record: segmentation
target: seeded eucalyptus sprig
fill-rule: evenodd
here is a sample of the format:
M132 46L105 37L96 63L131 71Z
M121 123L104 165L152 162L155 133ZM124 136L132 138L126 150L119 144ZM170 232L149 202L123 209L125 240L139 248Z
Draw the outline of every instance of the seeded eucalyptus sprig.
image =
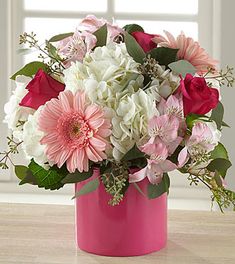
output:
M59 56L55 47L48 41L47 40L43 49L39 44L39 42L36 38L36 34L34 32L28 33L24 32L24 33L20 35L19 42L20 46L22 44L27 44L31 50L32 47L40 51L38 58L43 61L43 63L47 64L53 74L61 75L63 71L65 68L63 64L63 59Z
M110 168L107 172L104 172L101 176L102 181L105 187L106 192L110 194L113 197L109 200L109 204L113 206L117 205L122 201L125 192L128 187L128 183L129 173L127 164L123 163L112 163Z
M227 66L225 70L220 70L218 74L210 76L207 75L210 73L214 74L214 70L213 69L209 69L207 73L204 76L204 78L209 80L212 79L216 80L219 84L220 86L225 85L228 87L233 87L235 80L234 72L234 68Z
M7 137L8 142L8 146L9 150L7 151L0 152L0 157L1 155L0 162L0 168L4 169L8 169L9 167L9 161L14 167L14 164L10 156L12 155L10 154L18 154L19 152L18 147L23 143L21 142L16 142L13 137L12 135L11 137Z
M197 173L188 168L186 169L185 167L179 170L184 173L189 173L188 180L190 181L190 185L198 185L199 183L200 182L204 184L212 193L211 199L213 208L214 202L216 202L221 212L224 212L224 209L231 207L235 212L235 192L232 191L227 189L223 186L221 175L216 171L213 173L209 170L206 168L199 169Z

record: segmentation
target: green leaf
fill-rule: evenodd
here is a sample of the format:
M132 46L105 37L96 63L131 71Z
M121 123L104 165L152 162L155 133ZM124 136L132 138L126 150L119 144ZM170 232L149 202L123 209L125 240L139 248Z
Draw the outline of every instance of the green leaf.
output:
M141 46L138 43L133 36L126 32L125 35L125 43L127 50L127 51L132 58L137 62L139 63L143 63L143 59L144 59L146 54L145 53Z
M214 159L212 160L219 158L225 159L229 160L228 153L226 149L223 144L219 142L218 144L210 154L210 159Z
M136 145L134 145L132 149L131 149L126 153L122 159L122 161L129 161L137 159L142 158L145 156L143 152L140 151Z
M103 26L98 29L98 30L93 33L93 35L95 35L97 39L96 46L97 47L101 47L106 45L107 39L107 35L108 33L107 28L107 24L104 24Z
M157 61L161 65L165 65L166 67L171 63L176 61L176 57L178 50L179 49L175 49L164 47L158 47L160 48L155 48L151 50L148 54Z
M221 186L219 187L223 186L222 180L219 172L216 170L215 173L214 178L218 186Z
M133 184L135 188L136 188L139 193L145 197L146 197L146 195L136 182L133 183Z
M47 170L42 167L39 165L33 160L32 160L29 165L29 168L33 175L34 176L35 176L38 186L38 187L52 190L59 189L64 185L61 181L68 173L68 172L62 169L58 169L57 167L51 167L51 168Z
M192 64L185 60L178 60L180 61L173 62L168 65L169 68L175 73L179 75L183 75L181 76L185 77L187 73L194 75L196 73L196 69Z
M222 122L222 126L230 128L230 126L226 123L223 121Z
M136 24L128 24L124 26L123 29L130 34L134 33L132 32L138 32L136 31L140 32L144 32L144 30L140 25Z
M151 184L151 182L148 186L148 191L147 189L149 199L153 199L158 197L162 195L162 194L166 192L168 193L169 191L170 181L169 177L167 173L164 173L163 176L162 180L158 185L156 184Z
M82 187L79 191L75 193L75 195L72 199L79 197L82 195L84 195L90 193L94 191L98 188L100 183L99 178L95 178L95 179L90 181L84 185Z
M34 61L27 64L13 75L13 76L10 77L10 79L15 80L18 75L22 75L30 77L33 77L40 68L46 72L48 72L49 69L47 65L42 62L38 61Z
M17 177L21 180L25 178L27 174L28 169L29 171L28 167L21 165L15 165L15 173Z
M49 39L49 42L57 42L71 36L73 36L74 32L68 32L70 33L65 33L56 35Z
M191 112L188 116L187 114L186 120L187 128L191 130L194 125L195 122L199 120L201 120L205 122L210 122L209 118L208 117L204 115L200 115L192 113Z
M23 185L27 183L27 184L38 185L36 178L32 173L30 170L28 170L26 176L20 181L19 185Z
M53 45L48 41L46 41L46 46L48 50L48 54L49 54L51 58L55 58L57 60L61 60L60 55L59 57L58 52L55 46Z
M229 160L221 158L217 158L217 159L212 160L208 166L207 167L208 170L212 172L218 171L223 178L224 178L229 167L231 167L232 164L231 163Z
M74 173L70 173L65 176L65 177L61 182L65 184L68 183L75 183L83 181L89 178L93 175L93 169L91 169L87 172L81 172L83 173L78 172L78 171Z
M223 124L224 109L223 104L220 102L219 102L216 108L212 110L212 115L211 113L210 120L211 120L215 121L218 129L221 130L222 122Z
M140 158L134 159L130 161L130 163L129 167L133 167L142 168L146 167L148 162L147 161L146 157L142 157Z

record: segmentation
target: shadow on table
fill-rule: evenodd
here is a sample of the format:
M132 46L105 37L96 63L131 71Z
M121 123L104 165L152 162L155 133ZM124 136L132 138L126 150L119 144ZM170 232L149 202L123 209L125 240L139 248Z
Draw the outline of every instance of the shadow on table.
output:
M197 255L197 252L193 252L188 249L183 247L176 243L168 239L167 247L157 252L142 256L132 257L111 257L99 256L80 251L77 252L77 261L74 263L95 264L152 264L173 264L171 263L178 264L208 264L212 263L215 264L215 261L211 262L204 258Z

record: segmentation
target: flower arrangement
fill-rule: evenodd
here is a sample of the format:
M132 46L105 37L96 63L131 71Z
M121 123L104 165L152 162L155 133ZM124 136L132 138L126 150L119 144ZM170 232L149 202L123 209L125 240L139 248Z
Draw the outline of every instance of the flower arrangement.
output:
M25 51L39 49L39 60L26 65L10 78L16 82L16 88L5 107L5 121L12 132L12 136L8 138L9 150L1 152L0 166L6 170L11 162L15 167L15 172L20 180L20 184L30 183L46 189L55 190L61 188L66 184L87 181L81 190L75 194L75 197L91 192L103 184L106 190L111 196L110 205L116 205L121 202L129 185L133 184L139 192L151 199L158 197L169 190L170 181L168 173L175 170L187 175L190 185L202 182L212 191L212 200L217 202L221 210L231 205L235 208L235 193L226 188L225 175L231 165L226 149L220 141L222 127L229 127L223 120L224 109L221 101L220 90L221 84L231 87L234 81L231 68L219 71L216 66L218 62L210 57L198 42L182 33L176 38L166 31L165 36L145 33L141 26L132 23L122 28L103 20L90 15L83 19L74 32L57 35L46 41L44 46L39 43L34 33L25 33L20 36L20 43ZM15 165L10 155L18 152L20 147L23 151L29 163L27 166ZM141 190L137 183L147 178L149 182L147 190ZM94 168L100 170L100 178L92 177Z

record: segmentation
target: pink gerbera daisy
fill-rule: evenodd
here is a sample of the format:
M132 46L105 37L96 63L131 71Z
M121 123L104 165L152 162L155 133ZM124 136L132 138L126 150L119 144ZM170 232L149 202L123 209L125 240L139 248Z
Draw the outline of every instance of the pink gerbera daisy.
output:
M177 54L178 59L183 59L189 61L196 69L199 74L203 73L208 71L208 67L211 68L216 69L216 66L219 62L215 60L210 57L202 47L200 47L199 43L191 38L190 37L186 37L184 33L183 32L176 38L170 33L166 31L164 31L166 35L166 39L163 35L157 35L154 39L153 37L153 42L154 42L160 46L165 47L173 48L175 49L179 49L178 53Z
M86 104L85 92L78 91L75 95L70 91L65 91L60 93L58 99L53 99L46 103L45 107L42 110L39 119L39 129L45 133L45 136L42 138L41 143L46 145L46 154L49 160L60 168L65 162L69 172L74 172L77 168L80 172L89 170L89 160L97 162L107 158L104 152L108 144L106 139L111 133L109 120L105 118L104 113L101 107L95 104Z

